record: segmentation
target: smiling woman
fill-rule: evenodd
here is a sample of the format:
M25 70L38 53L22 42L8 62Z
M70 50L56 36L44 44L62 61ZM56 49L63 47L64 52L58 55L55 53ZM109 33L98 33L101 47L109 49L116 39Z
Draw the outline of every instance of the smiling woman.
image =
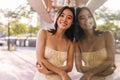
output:
M73 60L74 46L72 42L73 41L74 31L74 27L75 17L74 8L73 8L66 6L62 8L57 12L54 24L55 29L46 30L42 29L38 32L38 34L36 44L36 51L37 61L36 66L38 71L37 72L35 76L34 80L41 80L42 77L42 80L71 80L67 73L71 71L73 66ZM56 43L57 41L57 45Z

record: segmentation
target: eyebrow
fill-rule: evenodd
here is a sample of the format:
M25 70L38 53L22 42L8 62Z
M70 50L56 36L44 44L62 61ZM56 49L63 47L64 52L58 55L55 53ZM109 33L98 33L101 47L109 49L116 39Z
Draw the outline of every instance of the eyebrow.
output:
M72 17L74 16L71 15L66 15ZM65 15L65 13L60 14L63 15L61 14Z
M85 15L80 15L77 17L85 17ZM93 16L89 14L88 16Z
M82 17L86 17L84 15L80 15L77 17L81 18Z

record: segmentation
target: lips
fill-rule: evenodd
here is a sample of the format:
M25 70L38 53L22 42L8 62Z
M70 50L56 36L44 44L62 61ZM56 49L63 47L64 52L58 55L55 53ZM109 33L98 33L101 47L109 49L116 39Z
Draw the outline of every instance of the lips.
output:
M67 24L65 22L61 22L61 25L66 26Z

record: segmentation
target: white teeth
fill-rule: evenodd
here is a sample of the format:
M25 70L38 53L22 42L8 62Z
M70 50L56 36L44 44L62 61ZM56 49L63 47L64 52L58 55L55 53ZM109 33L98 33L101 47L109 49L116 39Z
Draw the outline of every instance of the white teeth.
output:
M60 24L65 25L67 24L63 22Z

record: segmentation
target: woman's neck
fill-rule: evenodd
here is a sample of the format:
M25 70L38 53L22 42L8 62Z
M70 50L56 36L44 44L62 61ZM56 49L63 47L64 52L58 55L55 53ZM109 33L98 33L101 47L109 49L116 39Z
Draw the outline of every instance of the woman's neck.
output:
M55 37L60 38L58 39L63 38L66 36L64 35L65 31L63 30L57 29L57 32L55 33Z
M94 30L85 30L86 39L87 38L93 38L95 35L93 31Z

